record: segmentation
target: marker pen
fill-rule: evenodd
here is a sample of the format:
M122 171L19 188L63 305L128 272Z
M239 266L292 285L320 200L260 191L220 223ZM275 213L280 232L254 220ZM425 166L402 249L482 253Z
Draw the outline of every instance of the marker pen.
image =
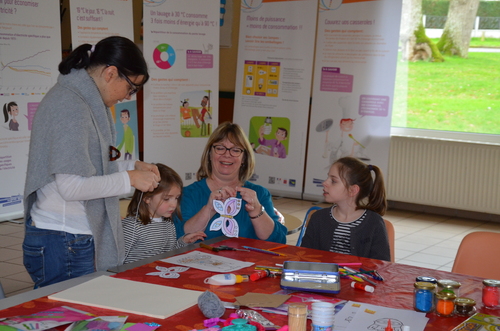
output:
M361 284L361 283L355 281L351 283L351 287L354 288L366 291L367 292L373 293L375 288L373 286Z

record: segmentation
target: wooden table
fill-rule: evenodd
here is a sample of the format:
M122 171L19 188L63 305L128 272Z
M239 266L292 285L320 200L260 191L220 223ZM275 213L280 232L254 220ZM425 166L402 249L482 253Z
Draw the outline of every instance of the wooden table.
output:
M342 279L340 293L332 296L343 299L402 309L413 309L413 285L417 276L432 276L438 279L451 279L461 282L460 295L476 300L479 312L498 316L500 312L488 310L482 307L481 298L482 278L383 261L363 258L293 246L288 246L279 250L284 256L278 256L255 252L223 251L216 253L192 245L182 251L172 252L134 264L125 265L112 271L118 272L114 277L199 291L211 290L223 301L233 302L235 298L248 292L265 293L274 293L280 290L279 278L265 278L254 282L242 283L229 286L216 286L203 283L204 279L216 274L192 268L182 273L181 278L169 279L145 275L155 270L157 266L169 267L174 266L156 259L166 257L194 248L205 252L245 261L252 262L256 265L266 265L270 266L288 261L328 262L332 263L361 262L366 269L376 269L386 279L376 287L374 294L353 289L349 286L350 280ZM148 318L140 315L128 314L130 322L155 322L163 325L158 330L183 330L202 329L204 317L196 305L164 320ZM117 315L115 311L49 300L44 296L25 303L0 311L0 318L10 316L33 313L62 305L70 306L99 315ZM231 238L220 241L221 237L207 241L214 246L221 244L233 247L251 246L265 249L276 247L277 243L241 238ZM425 330L441 331L450 330L464 320L464 317L439 317L432 312L426 315L430 319ZM287 324L286 316L263 313L265 317L278 325ZM254 270L254 266L238 270L238 274L248 274ZM227 310L223 317L227 317L232 310Z

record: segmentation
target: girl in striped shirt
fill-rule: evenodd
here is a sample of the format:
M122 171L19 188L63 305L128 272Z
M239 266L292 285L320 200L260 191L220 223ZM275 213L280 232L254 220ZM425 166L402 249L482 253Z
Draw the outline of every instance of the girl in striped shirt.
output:
M157 188L151 192L143 192L136 190L128 207L127 216L123 221L123 226L125 245L125 259L124 263L129 263L185 246L198 240L202 240L206 236L204 232L189 233L177 239L177 233L175 223L179 223L179 217L180 213L179 202L183 185L181 178L174 170L167 166L162 164L156 164L160 173L161 179Z

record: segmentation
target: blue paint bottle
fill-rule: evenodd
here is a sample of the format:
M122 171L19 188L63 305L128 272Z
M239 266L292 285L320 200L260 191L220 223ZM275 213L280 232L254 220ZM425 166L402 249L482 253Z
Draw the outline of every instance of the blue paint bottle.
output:
M436 284L428 282L414 282L414 308L416 311L428 313L426 312L432 312L434 309L434 299Z

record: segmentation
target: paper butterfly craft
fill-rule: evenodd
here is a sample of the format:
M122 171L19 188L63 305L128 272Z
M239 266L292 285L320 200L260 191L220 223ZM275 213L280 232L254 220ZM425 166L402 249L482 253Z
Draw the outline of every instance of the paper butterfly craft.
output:
M162 278L179 278L180 276L179 272L183 272L189 269L189 267L172 267L168 268L159 266L156 266L156 270L159 270L159 272L155 272L147 273L146 275L158 276Z
M237 198L229 198L224 202L217 200L213 200L213 205L215 209L220 215L220 217L213 221L210 227L210 231L215 231L222 230L223 234L229 237L238 237L239 231L239 227L237 221L233 217L238 214L241 208L242 200Z

